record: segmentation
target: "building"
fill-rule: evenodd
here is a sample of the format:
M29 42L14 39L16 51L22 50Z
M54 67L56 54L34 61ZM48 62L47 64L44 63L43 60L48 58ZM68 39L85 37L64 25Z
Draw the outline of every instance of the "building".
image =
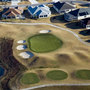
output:
M44 5L41 5L37 6L30 6L28 7L28 11L31 16L31 18L42 18L49 17L51 14L51 12L48 6Z
M81 20L86 18L90 18L90 8L79 8L81 9L77 9L73 11L71 11L69 12L64 14L64 17L66 21Z
M76 9L75 6L69 3L65 2L57 2L53 4L53 8L59 13L66 13Z
M86 18L88 19L84 19L80 21L80 23L83 28L90 29L90 18Z
M2 18L6 19L17 18L15 19L20 19L24 18L21 14L23 13L23 9L19 7L14 7L16 8L4 8L2 14Z

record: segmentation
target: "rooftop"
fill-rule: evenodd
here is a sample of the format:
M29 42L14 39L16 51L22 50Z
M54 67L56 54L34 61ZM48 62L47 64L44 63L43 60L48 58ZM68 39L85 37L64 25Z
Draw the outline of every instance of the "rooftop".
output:
M81 16L90 14L90 8L79 8L81 9L77 9L73 11L69 12L71 14L75 16Z
M63 2L64 3L56 2L58 3L54 3L54 5L56 8L60 10L69 9L76 8L74 6L69 3Z
M32 6L28 7L29 12L34 15L34 14L38 16L39 15L43 12L46 13L50 12L49 7L44 5L40 5L38 6Z

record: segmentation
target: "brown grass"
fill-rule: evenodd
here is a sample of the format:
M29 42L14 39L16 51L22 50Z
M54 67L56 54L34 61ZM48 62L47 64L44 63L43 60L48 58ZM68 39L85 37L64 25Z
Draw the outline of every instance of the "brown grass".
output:
M53 27L44 25L31 26L19 25L9 25L1 24L0 27L0 37L6 37L13 38L14 40L13 49L13 53L16 59L21 63L27 67L27 68L31 70L27 72L34 72L38 73L40 77L42 80L38 85L47 83L87 83L90 81L80 80L73 78L71 74L75 71L79 69L90 69L90 54L89 56L90 51L90 47L83 44L74 36L71 33L57 29ZM52 31L51 33L55 35L63 41L64 42L63 47L53 52L47 53L41 53L43 54L38 53L34 53L35 57L31 59L25 60L19 57L18 54L22 51L17 51L16 48L16 46L19 44L15 43L19 40L25 40L29 37L36 34L41 30L44 30L42 29L47 30L49 30L48 29ZM45 73L50 70L54 70L52 69L61 69L65 71L69 74L69 78L63 81L59 82L58 81L56 82L49 80L46 78L45 77ZM30 65L31 60L32 61L37 57L39 57L33 65ZM24 87L29 87L27 86L21 86L21 88ZM38 71L38 70L42 70L43 71ZM27 50L29 50L28 48ZM33 84L32 86L34 86Z

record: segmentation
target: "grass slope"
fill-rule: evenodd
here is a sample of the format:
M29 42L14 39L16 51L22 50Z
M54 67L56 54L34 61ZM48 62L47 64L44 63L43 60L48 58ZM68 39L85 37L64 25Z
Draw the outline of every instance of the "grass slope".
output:
M55 36L51 34L40 34L33 36L29 38L29 46L32 51L39 53L41 53L53 51L61 47L63 43L62 42L60 39Z
M76 77L82 79L90 80L90 70L78 70L75 74Z
M52 71L51 71L46 74L47 78L51 79L52 80L62 80L67 78L68 76L66 72L59 70L54 70Z
M36 74L34 73L28 73L24 74L21 78L21 80L20 80L22 84L34 84L39 82L40 80Z

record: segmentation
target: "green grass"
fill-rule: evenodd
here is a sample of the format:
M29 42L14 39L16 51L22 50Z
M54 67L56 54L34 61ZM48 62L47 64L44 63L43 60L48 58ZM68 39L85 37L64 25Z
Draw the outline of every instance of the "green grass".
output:
M39 82L40 80L36 74L34 73L27 73L25 74L21 77L20 82L23 84L28 84L26 85L30 84L34 84Z
M40 34L33 36L28 39L29 45L30 50L35 51L33 52L41 53L53 51L61 47L63 43L60 39L55 36L51 34Z
M80 79L90 80L90 70L78 70L77 72L76 70L75 76Z
M68 76L69 75L65 72L60 70L55 70L51 71L46 74L47 78L48 78L52 80L63 80L67 78Z

